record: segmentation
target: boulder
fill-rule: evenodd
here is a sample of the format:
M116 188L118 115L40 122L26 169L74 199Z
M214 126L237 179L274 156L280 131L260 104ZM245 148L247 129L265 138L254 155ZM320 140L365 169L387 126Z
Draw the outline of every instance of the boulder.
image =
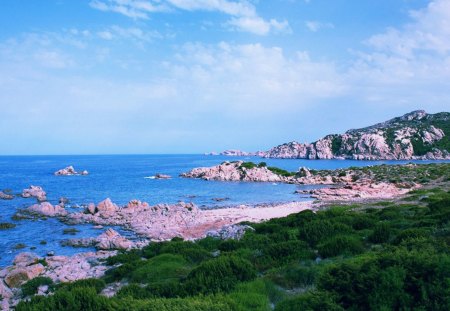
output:
M31 206L27 209L29 212L36 213L41 215L50 217L61 216L65 216L69 213L62 206L58 205L54 205L54 206L48 202L42 202L44 203L36 204Z
M121 236L118 232L111 228L107 229L104 233L97 237L97 243L96 247L103 250L118 249L129 249L133 246L133 242Z
M97 209L94 203L89 203L87 207L87 212L88 212L93 215L97 212Z
M23 190L22 195L23 198L28 198L35 197L38 201L42 202L46 200L46 193L43 189L43 188L39 186L35 186L31 185L30 188L26 189Z
M149 207L148 203L139 201L140 200L133 199L135 200L132 200L127 204L123 210L123 212L132 213L148 208L150 208Z
M118 210L118 206L112 202L108 197L107 199L98 203L97 208L98 212L102 213L106 212L107 213L112 213L117 211Z
M4 299L8 299L12 297L13 295L12 291L11 290L3 281L4 280L0 280L0 298Z
M28 266L35 263L39 260L39 258L36 254L28 252L25 252L17 254L13 261L13 264L18 267L23 267Z
M5 283L11 288L16 288L20 286L30 280L38 276L43 273L45 269L41 263L36 264L24 267L17 267L12 270L5 278Z

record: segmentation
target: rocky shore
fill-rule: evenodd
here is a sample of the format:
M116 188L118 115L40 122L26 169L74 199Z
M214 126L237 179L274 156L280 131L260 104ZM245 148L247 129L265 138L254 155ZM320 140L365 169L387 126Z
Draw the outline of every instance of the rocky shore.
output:
M188 240L194 240L206 237L214 237L222 239L240 239L247 230L253 230L252 226L242 225L243 222L257 223L294 214L307 209L316 210L329 201L353 202L378 199L394 199L405 194L411 190L421 187L421 182L431 183L447 182L448 176L449 164L380 166L317 171L302 167L296 172L289 172L273 167L269 167L264 163L257 164L249 162L238 161L226 162L216 166L195 169L181 175L186 178L198 178L211 181L280 182L302 185L323 185L327 187L310 190L297 190L298 194L313 198L318 201L294 202L261 206L240 206L203 210L192 203L160 204L152 206L145 202L134 200L123 206L116 204L108 198L96 204L90 203L80 212L68 212L64 204L68 199L61 198L59 204L53 205L48 202L41 202L30 206L22 212L47 217L55 217L69 224L92 224L98 226L118 226L132 231L138 235L140 240L130 240L110 228L96 237L65 240L66 245L97 248L97 252L80 253L73 256L56 256L52 253L45 257L39 257L35 254L25 253L17 255L12 265L0 270L0 286L1 306L3 310L8 310L22 298L20 287L29 280L38 277L48 277L55 283L72 281L88 278L100 278L110 268L103 264L102 260L115 254L117 250L129 250L135 248L141 248L154 241L166 241L178 237ZM32 186L24 191L25 197L43 198L46 194L42 187ZM48 290L45 286L38 290L39 294L46 295Z
M115 255L117 251L99 251L95 252L80 253L73 256L54 256L40 257L32 253L20 253L15 258L12 265L0 270L0 298L1 296L0 306L1 310L9 310L17 304L22 297L20 287L28 281L37 277L47 277L56 283L70 282L82 279L93 278L99 278L103 276L108 267L103 264L102 260L108 257ZM47 295L48 286L47 288L40 288L41 295Z
M238 161L234 162L225 162L219 165L211 167L196 168L179 176L187 178L197 178L205 180L226 181L265 182L281 182L302 185L328 185L329 187L311 190L298 190L297 193L307 195L312 198L322 201L339 201L377 199L395 198L421 186L417 181L418 178L413 177L403 180L397 180L399 177L396 172L403 169L402 174L405 174L404 169L412 171L418 166L413 164L402 166L385 166L366 168L342 169L327 171L316 171L303 167L299 168L298 172L287 172L276 168L266 167L265 163L256 164L249 162Z

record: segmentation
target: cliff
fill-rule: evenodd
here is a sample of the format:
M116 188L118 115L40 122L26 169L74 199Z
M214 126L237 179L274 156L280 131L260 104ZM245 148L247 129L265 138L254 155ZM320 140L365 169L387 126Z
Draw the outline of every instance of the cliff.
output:
M308 144L293 142L282 144L262 154L265 158L291 158L314 159L341 159L374 160L443 159L450 159L450 113L445 112L434 114L428 114L424 111L419 110L391 120L361 129L352 129L343 134L336 134L328 135L318 141Z

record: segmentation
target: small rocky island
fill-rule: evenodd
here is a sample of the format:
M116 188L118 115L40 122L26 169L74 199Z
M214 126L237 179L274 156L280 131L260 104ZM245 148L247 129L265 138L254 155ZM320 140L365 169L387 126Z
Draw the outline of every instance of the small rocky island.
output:
M61 169L55 172L54 175L59 176L66 176L83 175L87 175L90 173L86 170L84 170L80 172L77 172L73 166L68 166L68 167Z

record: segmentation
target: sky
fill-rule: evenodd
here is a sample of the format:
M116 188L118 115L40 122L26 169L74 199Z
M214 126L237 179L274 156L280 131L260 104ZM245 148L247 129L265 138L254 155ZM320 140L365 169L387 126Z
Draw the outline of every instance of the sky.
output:
M265 150L288 141L310 142L329 134L367 126L419 109L432 113L450 110L450 0L252 0L51 0L31 1L1 0L0 6L0 155L77 154L200 153L234 148L248 151Z

